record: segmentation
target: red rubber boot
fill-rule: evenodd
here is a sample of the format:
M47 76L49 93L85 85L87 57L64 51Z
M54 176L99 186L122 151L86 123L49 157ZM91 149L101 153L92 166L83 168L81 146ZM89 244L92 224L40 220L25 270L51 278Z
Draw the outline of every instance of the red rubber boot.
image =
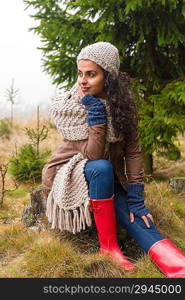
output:
M180 250L168 239L164 239L157 242L153 245L151 247L148 252L152 260L159 268L164 275L169 278L185 278L185 254Z
M102 254L110 257L122 267L125 271L129 271L131 272L135 270L135 265L130 262L123 254L120 249L117 242L117 239L115 211L114 204L114 197L106 199L100 200L90 200L90 204L94 214L94 218L97 230L99 242L100 244L100 254Z

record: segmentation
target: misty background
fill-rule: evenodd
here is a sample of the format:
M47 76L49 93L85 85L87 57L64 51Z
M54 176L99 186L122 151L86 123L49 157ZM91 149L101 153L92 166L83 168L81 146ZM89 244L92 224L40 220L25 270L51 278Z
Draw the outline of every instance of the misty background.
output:
M36 48L42 45L41 44L39 37L31 31L29 31L29 28L35 26L36 22L29 16L34 11L30 8L25 10L26 6L22 0L7 0L1 2L0 19L1 36L0 41L0 119L10 116L10 102L7 101L6 90L10 88L12 80L14 78L14 88L19 90L15 99L14 112L14 116L19 118L21 117L26 118L35 113L38 105L40 106L40 113L48 116L48 109L52 100L55 96L58 88L52 84L52 78L44 72L42 65L42 51Z

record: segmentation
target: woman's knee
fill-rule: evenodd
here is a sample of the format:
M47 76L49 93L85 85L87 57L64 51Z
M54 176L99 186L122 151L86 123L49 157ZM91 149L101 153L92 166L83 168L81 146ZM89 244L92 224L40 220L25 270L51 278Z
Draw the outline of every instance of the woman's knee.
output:
M89 194L91 199L104 199L112 197L112 196L114 192L114 174L112 165L109 161L101 159L100 160L96 160L88 161L85 166L85 177L89 185Z
M108 174L113 176L113 167L110 161L104 159L100 159L98 160L88 161L86 165L86 166L89 170L90 167L91 171L92 171L98 175L106 175Z
M98 159L100 160L96 160L97 164L97 170L103 173L112 172L113 174L113 167L110 161L103 159Z

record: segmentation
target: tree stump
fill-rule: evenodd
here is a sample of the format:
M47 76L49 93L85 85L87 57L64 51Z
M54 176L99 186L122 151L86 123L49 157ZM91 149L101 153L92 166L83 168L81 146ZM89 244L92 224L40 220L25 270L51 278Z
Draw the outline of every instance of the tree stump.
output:
M24 224L28 227L35 226L39 218L41 218L45 215L47 199L50 189L42 186L39 186L34 188L30 191L30 203L24 206L22 215L21 219Z
M184 192L185 190L185 177L173 177L175 178L171 178L169 182L169 189L170 189L178 193Z

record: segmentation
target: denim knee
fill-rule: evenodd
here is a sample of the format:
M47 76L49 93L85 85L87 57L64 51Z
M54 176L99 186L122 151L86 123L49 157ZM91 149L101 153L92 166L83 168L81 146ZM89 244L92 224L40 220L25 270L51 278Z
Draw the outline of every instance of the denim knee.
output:
M110 161L103 159L98 159L100 160L96 160L92 161L95 162L95 168L94 172L95 171L97 175L103 175L107 176L107 174L114 176L113 175L113 167Z
M114 173L112 164L108 160L102 159L98 159L100 160L90 160L86 163L84 172L85 174L86 179L88 183L89 189L89 194L91 198L96 199L103 199L107 198L112 197L112 196L114 192Z
M87 162L85 166L85 172L86 176L91 175L89 176L91 179L99 176L100 177L104 176L107 178L111 178L111 181L114 177L114 172L112 164L108 160L102 159L98 159L100 160L91 160L87 161Z

